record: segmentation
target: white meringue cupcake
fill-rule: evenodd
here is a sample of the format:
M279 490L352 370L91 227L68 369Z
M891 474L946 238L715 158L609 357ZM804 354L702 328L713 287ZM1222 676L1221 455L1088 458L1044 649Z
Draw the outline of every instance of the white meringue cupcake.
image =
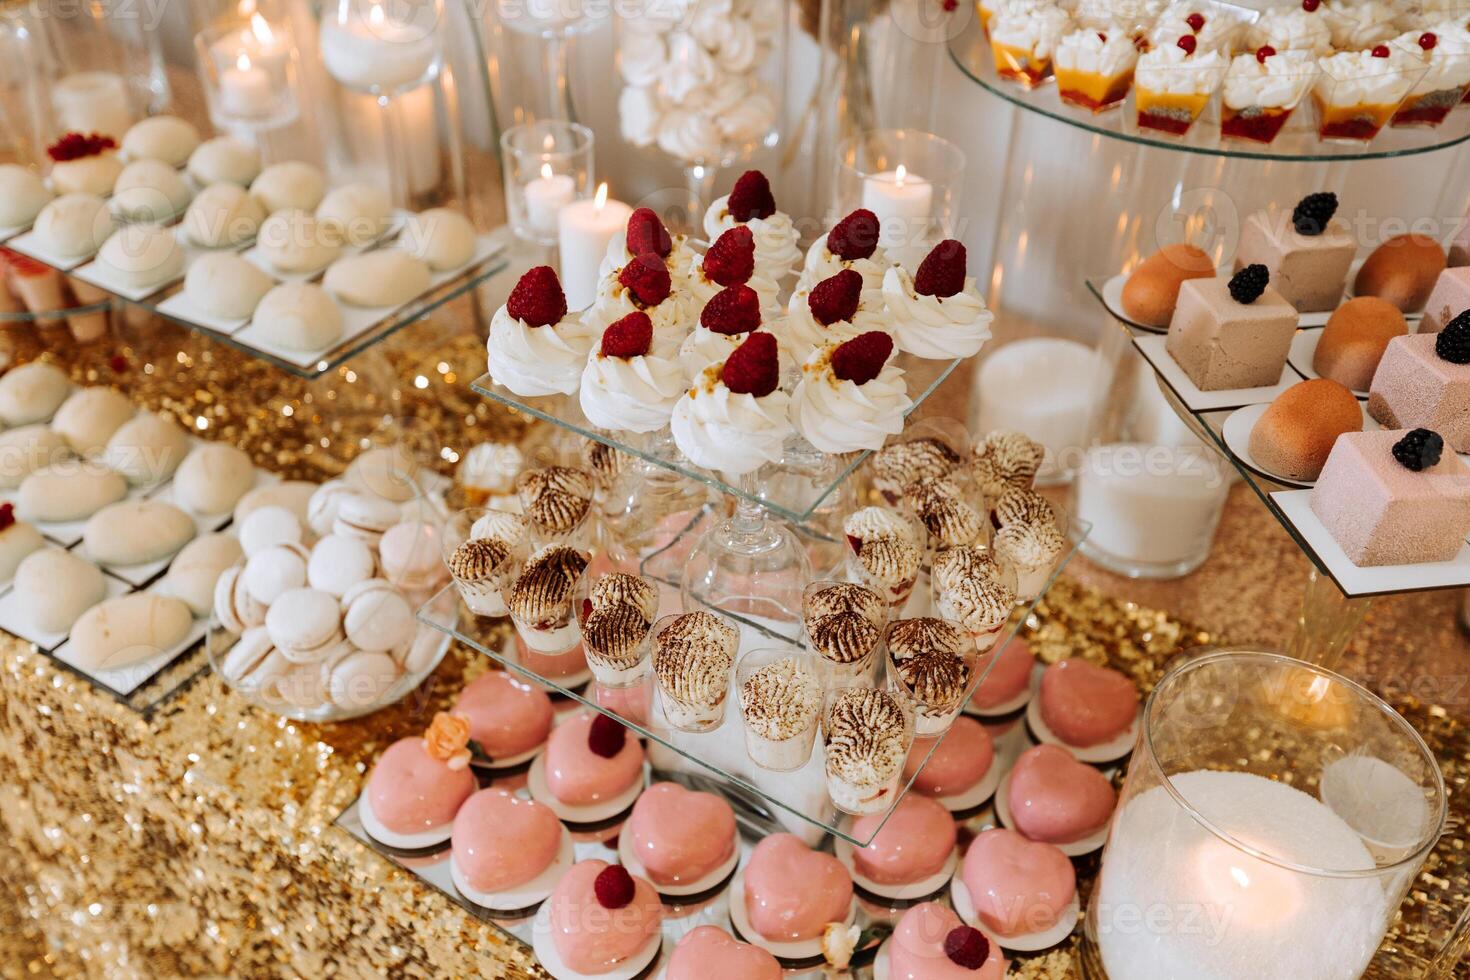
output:
M784 444L793 431L789 417L790 399L779 387L779 361L775 336L766 331L753 332L725 362L705 368L685 395L679 398L671 417L671 429L677 448L697 466L741 476L781 457Z
M754 238L748 228L740 227L724 232L703 256L694 256L684 276L692 300L693 308L700 311L716 294L735 284L749 286L759 296L763 313L766 319L774 320L780 311L778 283L757 273Z
M583 412L592 424L603 429L644 433L658 430L667 425L675 404L686 389L684 372L677 359L661 357L652 352L653 332L652 322L646 313L635 312L610 325L599 343L590 353L582 375L580 401Z
M848 215L830 231L817 239L808 251L796 290L809 292L815 285L845 269L852 269L862 275L865 290L881 290L887 270L894 264L879 244L880 225L876 215L865 209L860 209Z
M555 273L549 266L532 268L522 276L507 302L493 315L487 347L489 371L495 381L521 397L532 397L556 393L571 394L578 390L591 342L591 335L578 317L567 315L565 297Z
M792 419L798 431L820 451L831 454L878 449L890 435L901 433L907 412L912 408L902 370L889 363L894 348L891 336L880 331L872 331L839 345L834 343L817 350L803 365L803 377L793 394Z
M883 293L892 321L891 328L899 348L918 357L937 359L967 358L976 354L991 336L990 325L993 318L978 290L974 278L964 275L966 254L963 244L947 239L934 247L913 276L900 267L890 268L884 278Z
M704 214L703 226L709 240L714 241L724 232L737 225L750 229L755 241L756 275L779 284L795 271L802 259L798 245L799 233L789 215L777 209L767 178L759 171L751 170L741 175L731 193L715 200Z
M885 308L881 291L863 289L861 273L847 268L814 285L810 291L794 292L789 303L783 337L798 358L804 360L819 348L831 343L842 343L869 331L889 329L891 320Z
M581 315L589 336L597 337L613 323L634 312L643 312L649 316L654 328L654 349L665 356L674 350L690 331L693 319L683 294L673 276L661 265L641 266L636 263L631 263L601 280L594 303Z

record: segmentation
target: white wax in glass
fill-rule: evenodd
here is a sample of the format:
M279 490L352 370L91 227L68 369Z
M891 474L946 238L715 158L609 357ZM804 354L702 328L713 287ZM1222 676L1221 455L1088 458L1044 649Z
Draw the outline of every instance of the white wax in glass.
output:
M625 227L632 210L628 205L616 200L607 200L601 204L594 198L572 202L561 208L558 215L558 244L560 255L560 278L570 311L586 309L595 300L598 281L598 271L610 240Z
M119 142L133 122L129 103L127 83L119 74L102 71L85 71L67 75L54 84L52 91L52 102L62 129L67 132L94 133L111 136Z
M1230 484L1221 469L1203 448L1160 446L1137 443L1116 443L1089 448L1076 474L1075 517L1092 525L1087 544L1118 558L1150 564L1176 564L1201 558L1209 549Z
M1308 875L1247 855L1204 828L1161 786L1154 786L1129 801L1115 819L1099 880L1097 943L1110 980L1353 980L1364 972L1386 929L1388 918L1382 878L1372 875L1354 878ZM1358 835L1334 810L1291 786L1248 773L1197 771L1173 776L1173 785L1192 806L1232 836L1291 864L1342 871L1372 869L1375 861Z
M1088 438L1091 415L1105 379L1102 363L1095 350L1078 342L1055 338L1033 338L1006 344L982 363L976 388L979 399L978 432L982 435L994 430L1019 431L1046 447L1046 459L1039 475L1045 480L1055 476L1060 465L1070 471Z
M219 85L220 102L226 113L237 116L252 117L267 115L273 110L275 103L270 76L264 69L251 64L247 56L242 54L234 66L221 71Z
M320 48L326 70L340 83L356 89L391 92L411 85L427 75L438 53L436 36L413 25L400 24L387 16L381 4L371 3L365 15L359 13L359 3L349 4L352 16L344 23L330 17L323 19L320 30Z
M528 223L537 231L544 234L554 234L558 226L558 215L561 209L572 201L575 195L575 183L571 175L551 173L548 165L543 167L541 176L534 178L525 185L524 192Z
M872 211L880 221L880 243L886 248L894 248L918 242L927 232L931 213L933 188L929 181L899 165L896 169L871 175L863 180L862 207Z

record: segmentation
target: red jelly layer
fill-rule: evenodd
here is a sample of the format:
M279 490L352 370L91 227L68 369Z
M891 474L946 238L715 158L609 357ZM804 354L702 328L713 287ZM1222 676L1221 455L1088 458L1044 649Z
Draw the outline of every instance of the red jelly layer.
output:
M1290 111L1279 113L1265 113L1250 115L1239 113L1222 119L1221 131L1224 136L1262 143L1270 143L1276 138L1290 115Z
M1162 131L1174 135L1182 135L1186 133L1192 124L1193 120L1162 113L1139 112L1137 116L1137 123L1140 127Z

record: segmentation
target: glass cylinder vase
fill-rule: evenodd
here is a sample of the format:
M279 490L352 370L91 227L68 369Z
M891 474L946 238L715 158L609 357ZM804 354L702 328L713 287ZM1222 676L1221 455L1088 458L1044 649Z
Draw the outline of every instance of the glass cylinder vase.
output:
M1140 736L1116 810L1087 919L1084 959L1087 976L1112 980L1161 980L1171 977L1348 980L1362 976L1446 820L1446 790L1436 759L1415 730L1384 701L1342 676L1273 653L1218 650L1183 661L1162 678L1145 705Z

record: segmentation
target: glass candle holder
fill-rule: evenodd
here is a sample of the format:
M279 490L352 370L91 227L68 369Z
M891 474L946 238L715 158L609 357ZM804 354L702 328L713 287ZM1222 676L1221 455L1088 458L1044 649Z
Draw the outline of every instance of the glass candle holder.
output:
M833 203L834 221L858 208L867 208L879 218L880 244L890 256L913 269L933 244L944 238L953 226L956 199L962 186L966 157L956 145L936 135L912 129L883 129L860 133L840 145Z
M593 132L585 126L560 120L550 120L515 125L501 134L501 156L510 222L518 237L542 245L555 245L558 241L559 220L562 209L576 200L591 198L594 190Z
M1446 791L1437 761L1418 734L1387 703L1345 677L1277 654L1248 651L1215 651L1183 661L1162 679L1145 704L1141 732L1116 811L1087 919L1084 955L1088 975L1120 980L1174 976L1310 976L1317 980L1351 980L1363 974L1446 820Z
M221 130L255 132L277 129L294 123L301 115L297 95L297 51L288 25L270 22L257 11L246 21L210 27L195 35L196 62L212 123Z
M380 97L391 97L418 88L436 77L442 65L440 30L442 11L440 0L394 0L393 4L376 0L337 0L323 10L319 31L320 51L326 71L344 87Z

